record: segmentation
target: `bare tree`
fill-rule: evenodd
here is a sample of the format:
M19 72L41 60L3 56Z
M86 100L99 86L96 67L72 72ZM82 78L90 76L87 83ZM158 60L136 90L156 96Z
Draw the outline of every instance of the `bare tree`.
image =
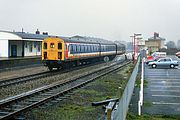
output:
M175 42L173 41L168 41L166 45L168 49L175 48L176 48Z
M180 38L177 42L177 49L179 49L180 51Z

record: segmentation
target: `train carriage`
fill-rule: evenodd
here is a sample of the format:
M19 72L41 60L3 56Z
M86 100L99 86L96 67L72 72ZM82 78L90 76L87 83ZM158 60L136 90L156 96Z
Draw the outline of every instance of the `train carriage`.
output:
M77 65L89 62L94 61L105 59L107 60L112 59L118 54L120 54L124 53L124 51L116 50L120 47L115 44L116 43L110 42L105 42L101 40L94 42L94 40L93 39L89 39L82 37L81 38L81 39L74 37L67 38L63 37L48 37L50 38L46 38L42 43L42 59L45 66L46 66L51 70L54 68L59 68L57 69L63 68L69 66Z

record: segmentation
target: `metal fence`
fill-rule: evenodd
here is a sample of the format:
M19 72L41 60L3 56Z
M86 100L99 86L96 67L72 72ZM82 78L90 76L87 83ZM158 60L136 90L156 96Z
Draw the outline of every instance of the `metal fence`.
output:
M139 57L136 65L127 84L127 85L119 102L118 108L117 109L115 113L114 114L113 120L124 120L126 119L127 111L128 113L128 108L131 98L134 88L137 74L138 74L138 69L140 62L140 57Z

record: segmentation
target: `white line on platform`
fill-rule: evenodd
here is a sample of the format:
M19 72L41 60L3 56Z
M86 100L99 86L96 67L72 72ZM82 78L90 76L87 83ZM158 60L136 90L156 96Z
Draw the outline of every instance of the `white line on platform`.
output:
M154 97L170 97L179 98L180 96L174 95L151 95Z
M180 84L180 82L176 82L170 81L172 82L166 81L162 81L160 82L151 82L151 84Z
M180 105L180 103L171 103L159 102L152 102L153 104L158 105Z
M167 76L169 76L169 72L167 70L166 75Z
M152 80L160 80L173 79L177 79L178 80L179 79L180 81L180 76L172 75L174 76L167 76L169 77L165 76L161 76L157 77L156 76L152 77L145 77L145 79ZM178 72L178 74L179 74L179 73Z
M180 90L157 90L153 89L149 91L156 92L180 92Z
M148 81L180 81L180 77L179 79L175 79L171 78L173 79L152 79Z
M151 86L149 87L156 88L163 88L161 87L166 88L174 87L175 89L175 87L178 88L180 87L180 86L164 86L160 85L162 86L158 85L159 86Z

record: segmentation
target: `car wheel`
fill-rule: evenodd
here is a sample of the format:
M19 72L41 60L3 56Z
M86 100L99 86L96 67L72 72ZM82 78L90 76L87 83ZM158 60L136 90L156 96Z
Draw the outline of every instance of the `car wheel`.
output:
M175 67L173 63L172 65L171 63L170 68L174 68Z
M152 68L156 68L157 66L158 65L154 64L153 63Z

